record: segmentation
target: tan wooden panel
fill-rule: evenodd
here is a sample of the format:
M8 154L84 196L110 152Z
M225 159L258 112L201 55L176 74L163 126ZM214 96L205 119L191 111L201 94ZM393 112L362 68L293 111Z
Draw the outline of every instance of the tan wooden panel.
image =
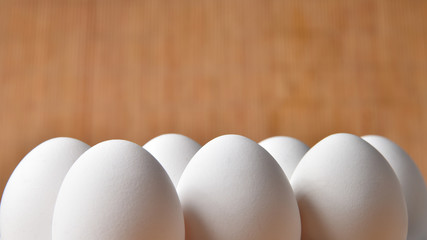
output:
M404 147L415 160L427 177L427 44L427 0L368 0L352 1L330 0L325 1L305 0L219 0L213 1L187 0L179 1L157 0L126 1L54 0L0 0L0 190L4 186L13 169L25 154L38 144L51 137L66 136L78 138L90 144L113 138L123 138L142 144L161 133L176 132L188 135L203 144L216 136L227 133L239 133L258 141L273 135L286 135L296 137L311 145L327 135L337 132L348 132L360 135L373 133L387 136Z

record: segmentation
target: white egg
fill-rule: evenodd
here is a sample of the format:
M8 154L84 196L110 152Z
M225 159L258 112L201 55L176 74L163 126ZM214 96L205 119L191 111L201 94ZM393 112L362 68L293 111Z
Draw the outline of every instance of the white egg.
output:
M393 170L381 154L374 148L359 137L349 134L335 134L325 138L309 150L304 156L295 170L291 179L291 183L297 199L301 215L302 229L302 239L353 240L402 240L406 239L407 229L407 215L404 197L397 178Z
M378 150L390 164L397 176L402 187L407 206L408 214L408 233L407 240L416 240L427 239L427 189L422 175L415 163L405 151L392 141L384 137L372 135L361 137Z
M294 170L305 153L309 150L308 146L299 140L291 137L281 136L274 137L268 138L258 143L270 153L279 164L285 173L289 180L292 175Z
M177 185L182 174L182 173L190 160L194 155L201 147L199 144L190 138L179 134L164 134L152 139L142 147L152 154L160 163L164 168L168 174L175 186Z
M143 239L168 240L185 240L185 231L183 214L176 191L166 172L150 153L137 144L123 140L110 140L98 144L88 150L76 161L66 176L59 193L54 212L52 231L53 240L94 240L98 239L107 240L139 240Z
M62 137L48 140L39 145L26 155L18 165L12 174L5 188L2 199L1 207L0 222L2 239L25 240L46 240L51 239L51 225L55 201L62 182L69 169L79 156L88 149L90 146L76 139Z
M185 170L178 185L177 190L184 210L186 233L186 240L266 240L293 240L300 239L300 219L297 204L290 185L284 173L272 156L257 143L245 137L236 135L225 135L213 139L199 150L192 159Z

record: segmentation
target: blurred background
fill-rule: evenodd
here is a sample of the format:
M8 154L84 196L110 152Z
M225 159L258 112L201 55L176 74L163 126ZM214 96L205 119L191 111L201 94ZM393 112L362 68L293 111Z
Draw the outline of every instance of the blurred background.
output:
M325 0L215 0L140 0L0 0L0 194L13 170L26 153L43 141L56 136L74 137L92 145L104 140L117 138L130 140L142 145L157 135L172 132L184 134L203 144L217 136L228 133L237 133L258 141L274 135L294 136L311 146L328 135L338 132L347 132L359 135L372 134L384 135L399 144L411 155L426 178L427 167L427 0Z

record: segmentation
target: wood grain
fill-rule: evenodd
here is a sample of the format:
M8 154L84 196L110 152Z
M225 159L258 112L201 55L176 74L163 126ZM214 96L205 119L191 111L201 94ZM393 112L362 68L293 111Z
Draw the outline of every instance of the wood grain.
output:
M351 1L329 0L325 1L303 0L224 0L208 1L184 0L180 1L166 0L124 1L96 0L0 0L0 189L4 188L5 183L13 170L26 153L46 139L58 136L76 137L90 144L113 138L127 139L142 144L161 133L178 132L193 138L203 144L216 136L228 133L239 133L258 141L273 135L286 135L298 138L312 145L327 135L337 132L350 132L358 135L379 134L390 138L407 150L427 178L427 11L427 0L369 0Z

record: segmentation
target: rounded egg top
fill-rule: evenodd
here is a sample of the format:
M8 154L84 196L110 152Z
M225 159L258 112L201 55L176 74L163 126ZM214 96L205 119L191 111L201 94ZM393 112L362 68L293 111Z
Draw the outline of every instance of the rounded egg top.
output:
M186 240L221 240L225 239L242 240L259 240L300 239L300 221L298 207L290 185L283 171L270 154L257 143L245 137L237 135L225 135L213 139L201 148L191 160L184 172L178 185L177 189L184 211L186 226Z
M269 152L279 164L285 173L289 180L290 179L296 167L301 159L304 155L310 148L305 144L299 140L291 137L283 136L277 136L268 138L258 143Z
M376 240L380 239L395 240L406 240L407 226L407 217L405 201L397 177L388 163L378 151L359 137L354 135L341 133L328 136L311 148L304 156L295 170L291 179L291 183L297 199L301 215L302 229L302 239L355 240Z
M396 174L402 187L406 202L408 213L408 235L407 240L412 240L427 239L427 189L422 175L415 163L407 153L398 145L385 137L373 135L370 135L361 137L378 150L382 154L392 167Z
M56 198L63 180L70 168L81 154L91 147L90 146L76 139L65 137L60 137L48 140L42 143L29 152L20 162L10 177L3 193L0 215L0 222L2 239L26 240L30 239L35 240L47 240L51 239L51 225Z
M152 139L142 147L152 154L160 163L164 168L168 174L175 186L177 185L182 174L182 173L190 160L194 155L201 147L199 144L190 138L180 134L175 134L171 133L161 135Z
M183 214L176 191L166 172L150 153L137 144L123 140L108 140L95 145L83 154L76 162L67 174L61 187L55 207L52 228L53 240L92 240L96 239L109 240L136 240L145 239L168 240L184 240L185 234Z

